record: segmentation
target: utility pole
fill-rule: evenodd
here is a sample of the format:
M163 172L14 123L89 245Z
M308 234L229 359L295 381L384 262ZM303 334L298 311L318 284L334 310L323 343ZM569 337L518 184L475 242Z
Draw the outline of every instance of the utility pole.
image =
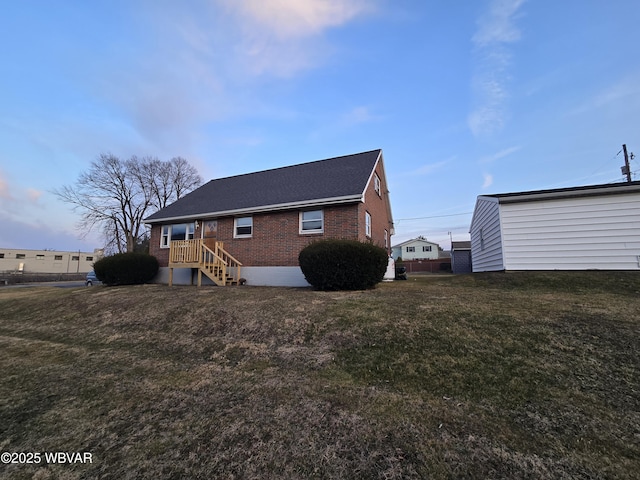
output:
M621 168L623 174L626 174L628 184L632 182L631 175L631 173L629 161L626 144L622 144L624 154L625 162L625 166Z

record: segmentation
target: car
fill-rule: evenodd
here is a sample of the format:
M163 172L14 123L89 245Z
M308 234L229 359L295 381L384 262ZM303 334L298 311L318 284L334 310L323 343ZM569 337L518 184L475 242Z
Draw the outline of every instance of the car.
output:
M395 269L395 280L407 280L407 278L406 267L402 266L396 266Z
M88 286L99 285L103 283L97 278L97 277L94 271L91 271L87 273L85 281L85 285Z

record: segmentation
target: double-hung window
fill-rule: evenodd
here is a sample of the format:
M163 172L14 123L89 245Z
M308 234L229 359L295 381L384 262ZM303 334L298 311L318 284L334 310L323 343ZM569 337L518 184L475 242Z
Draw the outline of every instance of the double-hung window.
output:
M415 246L407 246L406 248L406 252L415 252Z
M300 212L300 227L299 232L302 234L319 233L323 233L324 229L323 228L323 210L313 210L311 211L304 211Z
M432 246L428 245L430 246L423 246L422 249L423 252L431 252L432 250Z
M365 229L366 235L367 237L371 237L371 216L369 212L365 212Z
M253 220L251 215L247 217L236 217L234 223L234 238L248 238L252 236L253 226Z
M381 184L380 179L377 174L374 173L374 189L378 196L381 196Z

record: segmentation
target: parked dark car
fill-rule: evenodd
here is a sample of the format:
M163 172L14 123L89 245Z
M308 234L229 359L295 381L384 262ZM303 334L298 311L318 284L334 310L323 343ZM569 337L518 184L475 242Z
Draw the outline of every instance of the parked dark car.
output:
M398 266L396 267L395 268L395 280L407 280L407 278L406 267L402 266Z
M99 285L103 283L99 280L98 280L94 271L91 271L86 275L85 284L87 286Z

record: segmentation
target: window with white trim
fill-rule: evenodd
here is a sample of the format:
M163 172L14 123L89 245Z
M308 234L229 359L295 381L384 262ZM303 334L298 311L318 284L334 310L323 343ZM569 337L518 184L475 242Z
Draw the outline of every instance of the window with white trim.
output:
M406 246L408 247L404 247L406 248L406 252L415 252L415 246Z
M365 230L366 236L371 237L371 216L369 212L365 212Z
M300 220L300 224L299 231L302 234L323 233L323 227L324 223L323 218L323 210L312 210L308 211L301 211L299 216Z
M253 219L251 215L247 217L236 217L234 220L234 238L248 238L252 236L253 226Z
M428 246L422 246L422 251L425 252L431 252L432 250L432 246L430 245Z
M387 250L388 246L388 232L385 228L384 233L384 246Z
M161 230L160 247L163 248L169 248L171 241L190 240L194 239L195 225L194 223L185 224L163 225Z
M381 196L381 185L380 178L374 172L374 189L376 193L380 196Z

